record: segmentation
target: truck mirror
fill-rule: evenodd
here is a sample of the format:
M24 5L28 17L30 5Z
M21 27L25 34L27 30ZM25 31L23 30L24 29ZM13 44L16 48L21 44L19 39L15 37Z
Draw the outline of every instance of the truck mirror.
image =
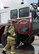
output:
M32 18L34 18L34 20L37 16L36 11L32 11Z

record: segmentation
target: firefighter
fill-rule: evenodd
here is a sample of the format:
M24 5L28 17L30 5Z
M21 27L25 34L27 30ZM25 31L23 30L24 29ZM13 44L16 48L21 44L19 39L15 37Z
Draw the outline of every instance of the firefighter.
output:
M10 33L8 37L7 38L7 43L5 47L3 48L3 52L1 53L6 54L6 52L11 46L11 52L9 53L13 54L17 54L16 53L14 49L15 45L14 46L15 42L15 37L16 35L14 26L10 26L8 30L9 34Z

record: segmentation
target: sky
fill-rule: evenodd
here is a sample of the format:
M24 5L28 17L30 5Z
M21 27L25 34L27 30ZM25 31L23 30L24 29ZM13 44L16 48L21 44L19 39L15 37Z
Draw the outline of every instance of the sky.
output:
M23 0L29 2L30 4L31 2L38 2L38 0ZM22 0L13 0L13 1L22 1ZM6 1L5 0L0 0L0 2ZM8 1L11 1L9 0L7 1L7 0L6 0L7 3ZM11 0L12 1L12 0Z
M15 1L13 2L18 1L19 2L23 0L6 0L7 1L3 0L0 0L0 3L1 5L7 3L11 2ZM26 2L27 1L29 3L37 3L39 1L37 0L24 0Z
M23 0L28 2L31 3L37 3L39 1L37 0Z

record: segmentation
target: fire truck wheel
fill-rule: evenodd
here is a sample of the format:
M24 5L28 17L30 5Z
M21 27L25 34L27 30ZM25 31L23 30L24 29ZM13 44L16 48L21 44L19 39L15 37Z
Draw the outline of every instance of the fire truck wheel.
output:
M7 42L7 37L5 37L4 33L1 38L2 45L5 46Z
M26 37L26 42L25 40L24 45L29 44L31 44L34 40L34 36L29 37L29 35L27 39Z
M29 44L31 44L34 40L34 36L31 36L29 40Z

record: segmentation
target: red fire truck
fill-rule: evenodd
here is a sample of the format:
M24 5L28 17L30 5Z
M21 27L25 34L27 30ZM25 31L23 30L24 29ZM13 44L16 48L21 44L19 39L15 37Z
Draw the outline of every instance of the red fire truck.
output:
M17 35L16 38L16 45L18 46L20 42L20 41L24 43L25 44L30 44L34 41L34 37L35 35L39 35L39 10L37 9L38 5L39 4L34 3L33 5L33 3L30 5L27 4L22 2L21 4L15 6L17 7L13 8L13 11L12 9L10 13L11 19L10 21L9 19L9 23L10 25L12 21L14 24L14 18L17 22L15 25L15 30ZM6 42L6 38L2 35L2 39L1 37L2 41L2 43L5 47ZM5 25L5 27L6 27L6 26Z

